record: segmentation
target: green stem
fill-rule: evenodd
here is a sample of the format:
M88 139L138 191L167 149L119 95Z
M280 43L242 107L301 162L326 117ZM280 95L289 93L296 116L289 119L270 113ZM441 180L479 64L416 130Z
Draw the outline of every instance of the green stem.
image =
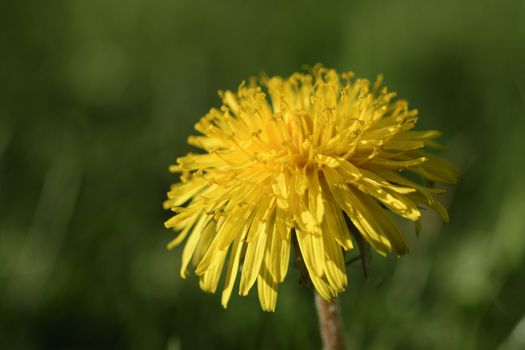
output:
M315 295L315 302L319 320L320 331L324 350L345 350L342 330L342 326L340 308L339 304L337 300L329 302L324 299L316 292Z

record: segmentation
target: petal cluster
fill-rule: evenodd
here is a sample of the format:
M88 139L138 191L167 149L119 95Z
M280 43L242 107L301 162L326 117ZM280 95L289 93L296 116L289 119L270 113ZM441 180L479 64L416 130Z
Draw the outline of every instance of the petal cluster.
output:
M382 85L381 76L373 85L367 79L355 79L352 73L340 73L317 65L310 73L296 73L287 78L277 77L263 77L240 86L237 92L220 92L223 103L219 109L213 108L195 125L199 135L190 137L187 142L205 151L180 157L170 170L181 174L180 182L172 186L164 206L176 214L164 224L180 233L168 246L174 247L186 240L182 255L181 276L186 278L190 263L194 266L203 290L215 293L221 276L225 272L222 305L226 307L239 274L239 295L247 295L256 282L261 307L269 312L275 309L278 284L284 281L288 269L291 247L304 262L309 277L317 292L327 300L333 299L347 287L344 253L353 248L352 235L360 234L380 255L392 252L401 255L408 251L405 239L391 218L389 212L418 223L421 217L420 206L431 207L448 221L447 210L433 197L444 190L432 188L424 183L456 183L458 171L447 162L423 150L440 146L433 140L440 135L438 131L413 131L417 118L417 110L410 110L406 101L397 98Z

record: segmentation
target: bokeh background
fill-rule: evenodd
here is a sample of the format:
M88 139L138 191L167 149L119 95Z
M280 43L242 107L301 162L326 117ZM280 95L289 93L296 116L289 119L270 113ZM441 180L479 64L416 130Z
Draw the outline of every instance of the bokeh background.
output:
M320 349L312 291L297 285L298 274L293 269L281 289L275 314L261 312L254 290L249 298L233 297L226 312L220 306L220 296L201 293L196 278L179 279L180 249L168 253L164 246L174 235L162 227L169 214L160 207L170 183L178 180L166 168L189 149L185 142L197 119L219 103L217 89L235 89L241 80L258 73L285 75L316 62L372 79L383 72L387 85L421 111L419 129L434 128L445 131L442 140L450 149L444 156L462 169L461 183L442 198L450 209L451 223L443 225L435 213L428 213L420 239L416 238L410 225L403 226L413 253L403 258L373 256L370 279L364 282L359 264L349 267L350 288L342 297L346 340L351 349L525 349L525 0L364 1L266 1L72 0L54 1L0 1L0 349Z

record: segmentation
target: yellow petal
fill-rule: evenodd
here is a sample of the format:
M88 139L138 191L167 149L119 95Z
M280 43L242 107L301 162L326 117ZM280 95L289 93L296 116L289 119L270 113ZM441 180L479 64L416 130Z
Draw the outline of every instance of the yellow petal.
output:
M195 178L187 182L182 182L178 184L173 186L167 195L169 199L164 203L164 208L167 209L174 207L180 206L199 193L202 189L208 185L208 182L201 178Z
M257 213L253 219L248 234L246 254L244 260L239 290L240 295L247 295L256 280L260 270L267 244L268 231L270 227L267 220L265 220L262 213L266 213L272 210L267 200L263 200L260 204Z
M426 157L420 157L412 159L406 160L399 160L391 159L376 157L370 163L372 164L390 168L396 168L394 169L405 168L414 167L423 163L429 159Z
M371 198L371 197L356 190L352 190L354 196L354 202L362 222L367 222L370 228L371 228L383 239L387 239L393 250L399 255L408 253L408 248L405 239L397 227L388 216L378 203ZM361 232L365 238L367 237Z
M257 279L258 293L260 304L263 311L269 311L273 312L275 309L277 298L277 285L275 281L267 269L263 266L259 275Z
M323 234L323 240L325 252L326 267L325 272L326 278L328 282L336 292L337 294L346 289L347 283L347 278L343 253L341 246L337 244L333 236L329 234ZM325 225L324 228L324 232L329 232L331 228Z
M343 178L333 169L326 168L323 171L332 194L339 207L344 210L353 223L363 236L371 245L375 249L380 253L384 255L391 251L392 246L389 241L378 228L377 225L372 225L364 216L364 212L360 210L362 206L351 190L350 186L345 183Z
M305 262L305 264L311 276L314 275L321 277L324 273L325 268L324 245L322 236L317 234L312 233L303 231L299 229L296 229L296 234L302 256Z
M222 306L226 309L228 304L238 272L240 260L241 253L243 246L243 239L237 239L234 243L230 253L230 260L228 265L225 283L225 286L222 293L221 300Z
M273 268L277 282L283 282L287 273L290 259L290 250L291 228L285 223L285 215L282 209L276 207L276 212L274 232L274 239L279 242L274 249L275 253L275 257L272 260Z
M217 262L214 266L208 269L201 277L199 283L201 289L206 292L213 293L216 291L220 277L223 267L226 255L226 251L220 251L216 254L218 255Z
M182 255L182 262L180 272L181 277L184 278L187 276L187 268L194 252L202 238L203 237L211 237L215 230L215 222L211 221L205 217L201 217L202 224L199 223L190 236L184 247Z
M379 200L393 212L410 220L415 221L421 217L421 213L415 204L406 196L395 192L388 189L382 188L369 181L365 178L356 185L360 190L373 196Z

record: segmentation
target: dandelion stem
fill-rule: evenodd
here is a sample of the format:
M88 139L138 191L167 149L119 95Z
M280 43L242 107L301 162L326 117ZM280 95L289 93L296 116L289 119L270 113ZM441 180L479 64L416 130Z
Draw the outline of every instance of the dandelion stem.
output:
M315 295L315 300L319 321L320 330L323 346L323 350L344 350L344 343L342 331L342 324L341 319L340 306L337 300L331 302L327 301L316 292Z

